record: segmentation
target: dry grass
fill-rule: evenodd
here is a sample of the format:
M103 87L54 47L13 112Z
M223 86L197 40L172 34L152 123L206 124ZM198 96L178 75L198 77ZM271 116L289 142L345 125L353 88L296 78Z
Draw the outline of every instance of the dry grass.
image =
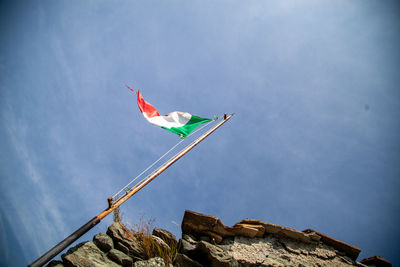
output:
M166 265L171 264L175 261L178 250L178 246L173 243L168 244L169 248L161 245L158 241L152 234L152 225L156 219L144 220L142 216L139 221L139 223L134 226L129 225L131 229L126 229L129 237L130 235L130 239L134 241L136 246L140 248L144 253L144 259L149 259L155 257L161 257Z
M120 207L118 207L114 209L113 214L113 222L122 222L122 219L120 211Z

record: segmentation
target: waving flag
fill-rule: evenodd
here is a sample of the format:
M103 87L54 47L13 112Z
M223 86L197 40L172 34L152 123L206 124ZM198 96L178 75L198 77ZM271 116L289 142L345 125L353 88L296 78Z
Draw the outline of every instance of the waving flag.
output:
M179 135L183 138L187 136L198 126L203 123L208 122L213 120L211 119L203 118L189 114L190 113L176 111L172 112L167 115L163 116L160 115L156 108L145 100L143 98L139 90L137 93L137 103L140 110L147 121L155 125ZM126 85L130 90L135 91Z

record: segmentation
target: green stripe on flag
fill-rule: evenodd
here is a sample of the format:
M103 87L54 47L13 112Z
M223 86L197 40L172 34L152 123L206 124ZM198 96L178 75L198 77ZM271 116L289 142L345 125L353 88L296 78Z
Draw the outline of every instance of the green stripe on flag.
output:
M211 121L212 121L212 119L202 118L192 115L190 120L183 126L179 127L170 127L172 128L161 127L181 136L182 138L186 137L197 127L201 124L204 123Z

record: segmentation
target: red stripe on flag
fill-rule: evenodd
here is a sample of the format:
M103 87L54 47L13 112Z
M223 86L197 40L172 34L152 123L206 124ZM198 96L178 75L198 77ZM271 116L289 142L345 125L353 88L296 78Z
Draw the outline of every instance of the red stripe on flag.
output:
M159 112L156 109L156 108L146 101L145 101L140 93L140 89L139 88L137 95L138 95L137 102L139 108L141 112L146 114L148 118L154 117L156 116L160 116Z

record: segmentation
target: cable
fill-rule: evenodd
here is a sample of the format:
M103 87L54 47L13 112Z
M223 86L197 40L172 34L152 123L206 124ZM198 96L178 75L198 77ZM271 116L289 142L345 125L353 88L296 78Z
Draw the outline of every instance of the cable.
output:
M197 129L191 133L185 138L181 140L171 148L159 158L138 175L112 197L114 201L117 201L117 199L115 199L122 191L126 191L127 192L131 190L129 187L129 186L151 168L168 154L179 145L184 141L186 140L186 138L191 136L219 118L217 117L213 120L208 122L201 127ZM140 184L144 179L137 183Z

